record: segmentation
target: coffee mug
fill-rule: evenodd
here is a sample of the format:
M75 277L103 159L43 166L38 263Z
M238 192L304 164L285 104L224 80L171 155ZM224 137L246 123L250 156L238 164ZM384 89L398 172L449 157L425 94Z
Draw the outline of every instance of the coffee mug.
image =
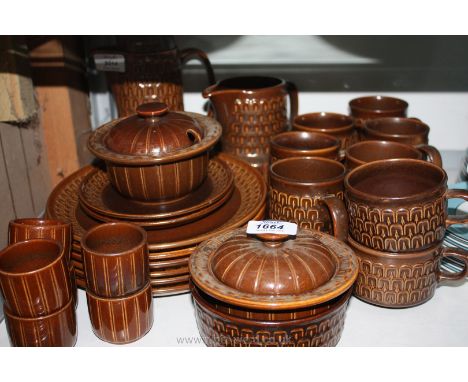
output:
M341 148L344 149L349 146L358 141L358 133L355 127L355 122L353 118L349 116L337 113L323 112L317 112L313 113L303 114L294 118L293 123L293 130L306 131L311 132L329 134L341 140Z
M13 315L31 318L49 315L61 309L74 295L67 262L61 244L56 241L44 239L32 239L7 246L0 254L0 289L3 294L5 307Z
M406 117L407 110L408 106L407 102L398 98L378 95L376 96L368 96L356 98L349 102L349 106L351 114L354 118L361 120L366 120L383 117Z
M363 164L379 160L394 159L402 158L422 160L426 153L431 153L427 156L426 160L435 164L441 167L440 155L436 149L430 146L420 147L416 148L410 145L389 141L371 140L373 141L365 141L356 143L348 148L345 153L345 165L348 170L351 170Z
M278 160L293 157L323 157L338 160L340 156L340 140L333 136L325 134L312 132L300 131L290 131L275 135L271 140L270 145L270 163L273 163Z
M87 289L97 296L106 297L120 297L131 294L139 290L149 282L149 257L146 232L140 227L134 224L121 222L115 222L98 225L87 232L82 238L81 242Z
M413 118L387 117L385 118L377 118L364 122L360 131L361 140L383 140L403 143L415 146L420 145L427 145L429 141L429 137L430 127L419 119Z
M443 169L431 163L412 159L391 159L368 163L356 168L347 174L344 181L345 187L345 198L348 210L349 224L349 233L353 240L369 248L381 251L398 252L408 252L424 250L442 241L447 225L464 223L468 222L468 215L454 216L447 216L447 198L460 198L468 200L468 190L447 190L447 175Z
M410 307L421 304L432 298L439 283L445 281L454 281L463 279L467 275L468 267L468 252L454 248L443 248L441 242L421 251L401 253L377 251L366 247L358 243L350 237L348 243L358 257L359 271L354 290L354 295L363 301L380 306L394 308L401 308ZM440 268L441 258L451 256L463 261L465 265L462 271L455 273L446 272Z
M326 158L308 157L304 158L294 157L276 161L270 166L269 213L271 219L293 222L302 227L330 233L342 240L346 240L348 229L348 223L346 209L343 200L343 181L345 173L345 167L339 162Z

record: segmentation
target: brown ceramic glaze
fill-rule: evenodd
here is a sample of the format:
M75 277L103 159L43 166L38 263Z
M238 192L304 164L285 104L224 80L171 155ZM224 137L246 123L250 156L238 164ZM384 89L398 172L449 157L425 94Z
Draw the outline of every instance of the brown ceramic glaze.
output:
M350 110L353 117L360 119L365 120L383 117L406 117L408 103L401 99L385 96L366 96L353 99L349 103Z
M417 159L422 160L426 152L421 148L416 148L410 145L389 141L382 141L375 140L359 142L347 148L345 155L345 165L348 170L351 170L363 164L379 160L404 158L409 159ZM441 167L441 164L438 160L438 155L427 157L427 161L431 162Z
M35 318L26 318L17 316L11 313L9 309L5 306L5 311L6 325L11 345L17 347L71 347L75 345L77 338L77 327L75 309L75 304L71 298L61 309L49 315Z
M343 300L348 300L352 292L352 287L345 293L329 301L309 307L298 309L269 311L271 310L248 309L223 302L208 295L198 288L191 282L190 285L191 292L196 299L200 299L207 304L213 309L219 312L239 318L256 320L261 321L286 321L305 318L310 318L331 311L343 302Z
M293 222L304 228L308 228L329 233L343 240L347 237L348 226L346 208L343 201L343 181L345 174L345 167L339 162L324 158L309 158L291 158L279 160L270 166L269 214L271 219Z
M0 288L3 294L5 307L14 315L32 318L42 316L46 316L59 310L72 298L73 293L67 261L60 242L44 239L32 239L11 245L0 252Z
M224 312L216 308L220 305L213 306L192 288L192 294L195 306L195 314L200 335L207 346L225 346L248 347L259 346L272 347L295 346L299 347L320 346L336 346L340 339L344 327L345 315L351 293L347 291L328 311L299 318L280 320L270 319L240 318L230 312Z
M281 310L299 309L323 303L339 296L346 292L353 284L357 275L357 262L351 249L332 236L316 231L299 229L296 236L290 237L282 235L247 235L244 227L215 237L200 244L190 258L189 265L191 279L196 286L211 297L229 304L250 309L257 309L274 311Z
M290 121L297 115L298 105L297 88L291 83L274 77L247 76L226 79L204 90L203 96L210 99L216 119L223 125L222 150L246 161L261 171L267 177L270 148L270 138L280 132L288 130L290 124L287 115L287 105L286 98L289 94L291 114L290 112Z
M379 118L367 121L363 125L361 132L362 140L383 140L403 143L415 146L422 145L427 145L429 140L429 135L430 129L428 125L417 119L413 118L405 118L390 117L386 118Z
M228 164L234 176L235 189L230 199L222 206L207 216L197 221L173 228L147 231L149 251L163 251L195 245L215 235L240 226L257 217L263 217L266 197L266 185L260 174L246 163L226 154L220 154L218 158ZM87 165L62 181L52 192L47 202L46 217L72 223L74 239L78 243L86 231L96 226L100 223L86 215L79 206L78 190L85 176L95 168Z
M281 235L247 235L243 228L219 236L201 244L190 258L189 266L198 327L202 337L208 346L335 346L340 337L346 308L357 273L357 262L352 251L345 244L330 236L319 232L302 229L293 237Z
M432 298L439 283L445 281L461 280L466 276L468 269L468 255L466 251L454 248L443 248L440 243L421 251L402 253L375 251L359 244L350 237L348 242L358 258L359 264L359 273L354 290L354 295L364 301L380 306L394 308L404 308L421 304ZM457 273L444 272L440 267L441 259L447 256L453 256L465 263L464 269Z
M61 243L65 252L68 262L70 258L70 254L72 237L72 232L70 223L65 223L57 220L37 218L24 218L10 221L9 226L9 245L14 244L18 242L33 239L39 239L39 238L55 240Z
M165 102L171 110L183 110L183 96L182 67L186 62L195 59L201 62L206 71L209 85L214 83L214 74L207 55L201 50L193 48L178 50L173 39L168 36L159 37L165 40L164 42L157 41L157 36L134 36L119 36L119 42L116 48L102 50L94 53L118 54L123 56L125 61L125 72L109 71L105 73L114 97L120 117L131 115L139 104L151 101Z
M104 341L116 344L123 344L137 341L147 334L153 325L153 302L151 285L148 283L139 291L129 296L118 298L104 298L96 296L89 291L86 291L89 314L93 331L97 337Z
M130 223L119 222L99 225L90 230L83 236L81 243L83 254L83 261L88 291L102 297L121 297L134 293L144 287L149 282L149 263L146 232L142 228Z
M113 186L125 197L144 201L156 201L176 199L184 196L195 190L206 178L210 151L221 136L221 126L214 120L199 114L182 112L169 112L165 104L155 102L140 105L137 110L137 114L108 123L93 132L88 141L88 147L93 154L106 162L109 179Z
M271 138L270 149L270 163L273 163L278 160L293 157L323 157L335 160L338 160L340 156L340 140L333 136L325 134L301 131L292 131L281 133Z
M349 232L351 237L359 243L375 250L397 252L417 251L426 249L440 242L444 237L446 225L458 223L467 223L468 219L467 215L455 216L447 216L447 199L456 197L468 200L468 190L447 190L447 176L444 170L433 164L419 160L407 159L392 159L368 163L351 171L345 178L345 195L349 219Z
M209 160L207 178L200 186L186 197L170 202L142 202L129 200L117 192L112 186L105 171L97 168L84 179L81 185L79 193L80 203L83 207L99 216L124 220L140 221L144 220L155 223L166 220L189 219L189 215L195 215L200 218L208 214L218 207L217 202L231 196L234 186L234 177L228 165L222 160L214 158Z
M346 115L326 112L315 112L317 113L312 113L300 115L295 118L293 124L293 129L296 130L329 134L341 140L341 148L344 149L358 141L358 135L354 125L354 119Z

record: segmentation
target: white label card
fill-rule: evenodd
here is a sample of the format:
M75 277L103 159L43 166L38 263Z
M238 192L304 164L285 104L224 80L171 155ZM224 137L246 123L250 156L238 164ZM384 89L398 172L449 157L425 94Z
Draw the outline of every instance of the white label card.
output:
M297 224L293 223L280 221L270 220L264 220L262 221L249 221L247 227L246 234L262 234L266 233L270 234L289 235L297 235Z
M95 65L97 70L102 71L125 72L125 57L120 54L95 54L94 59Z

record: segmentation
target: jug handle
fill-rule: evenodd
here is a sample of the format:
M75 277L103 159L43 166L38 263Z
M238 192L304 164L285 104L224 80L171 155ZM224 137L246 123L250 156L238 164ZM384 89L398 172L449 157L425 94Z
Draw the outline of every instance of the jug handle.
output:
M291 127L293 126L293 122L298 113L298 92L297 88L295 84L289 81L286 81L286 88L289 96L290 102L290 123Z
M180 51L180 57L182 65L191 60L196 59L202 63L206 70L208 79L209 85L215 84L215 78L213 69L209 60L205 52L201 50L194 48L187 48Z

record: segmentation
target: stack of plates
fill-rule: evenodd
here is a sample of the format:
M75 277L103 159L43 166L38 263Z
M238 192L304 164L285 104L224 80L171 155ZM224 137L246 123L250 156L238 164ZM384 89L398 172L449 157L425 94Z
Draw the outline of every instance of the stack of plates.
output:
M130 221L145 228L147 232L153 295L171 295L189 291L188 259L198 244L205 240L228 230L243 226L251 219L262 219L265 211L266 185L260 174L247 164L231 156L221 154L210 160L208 181L188 198L180 199L170 204L159 204L129 201L118 194L110 187L105 172L97 167L89 166L83 168L63 180L54 190L49 197L46 210L46 217L72 223L73 229L73 238L72 259L75 266L78 286L85 288L85 282L80 241L83 234L89 229L105 221Z
M456 224L458 225L453 225L447 228L446 234L444 238L444 246L449 247L456 247L468 251L468 224ZM461 199L449 199L448 204L448 213L451 215L463 215L468 213L468 202ZM447 271L458 272L462 270L464 265L463 262L452 257L442 259L442 268ZM461 182L449 187L456 189L463 189L468 190L468 182Z

